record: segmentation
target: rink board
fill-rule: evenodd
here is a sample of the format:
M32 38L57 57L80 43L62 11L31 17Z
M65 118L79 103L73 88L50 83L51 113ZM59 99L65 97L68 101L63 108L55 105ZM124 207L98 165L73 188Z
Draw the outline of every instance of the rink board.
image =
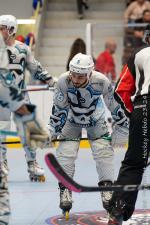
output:
M70 214L70 217L68 221L61 215L49 218L46 221L47 224L52 225L99 225L106 225L108 222L108 216L105 211L97 211L93 212L89 212L77 213ZM136 210L130 220L123 222L123 225L131 225L131 224L135 225L150 224L150 210Z

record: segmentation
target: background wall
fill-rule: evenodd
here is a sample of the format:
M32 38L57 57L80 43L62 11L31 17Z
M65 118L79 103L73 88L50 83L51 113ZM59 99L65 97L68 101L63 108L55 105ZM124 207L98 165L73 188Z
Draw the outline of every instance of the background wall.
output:
M22 19L20 18L25 19L30 18L32 15L32 0L0 0L0 15L3 14L11 14L17 17L17 19Z

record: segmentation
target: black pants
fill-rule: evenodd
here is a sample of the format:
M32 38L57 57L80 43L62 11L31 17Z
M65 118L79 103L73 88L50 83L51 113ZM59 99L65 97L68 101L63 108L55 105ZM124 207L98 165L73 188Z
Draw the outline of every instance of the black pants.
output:
M77 2L77 6L78 14L83 14L83 4L82 0L76 0Z
M132 114L130 119L129 138L128 148L126 153L119 172L118 178L116 183L119 184L141 184L143 174L146 167L150 148L150 96L146 95L148 96L142 96L139 98L135 100L134 106L134 110ZM130 218L134 211L138 192L134 191L135 192L115 192L113 195L112 202L112 206L114 205L115 208L115 203L121 199L123 203L121 204L124 204L123 211L124 220L128 220Z

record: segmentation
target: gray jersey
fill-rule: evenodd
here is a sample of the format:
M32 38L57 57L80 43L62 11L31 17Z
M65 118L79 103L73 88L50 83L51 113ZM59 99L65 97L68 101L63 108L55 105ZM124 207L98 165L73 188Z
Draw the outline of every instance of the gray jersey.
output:
M113 90L112 86L110 82L106 77L106 76L98 72L94 71L93 72L88 84L83 88L76 88L73 84L69 76L69 72L62 74L58 81L54 95L54 102L52 110L52 114L50 118L50 122L51 130L56 134L60 133L67 119L72 123L82 127L86 127L95 126L96 122L101 119L105 121L105 112L104 105L102 99L102 95L106 104L106 105L111 112L112 116L115 120L119 119L121 115L119 112L121 110L120 106L114 99L113 94Z

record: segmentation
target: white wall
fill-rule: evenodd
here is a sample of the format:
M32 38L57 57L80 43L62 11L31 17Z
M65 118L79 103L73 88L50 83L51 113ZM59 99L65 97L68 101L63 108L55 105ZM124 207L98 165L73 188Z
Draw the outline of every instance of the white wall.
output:
M32 15L32 0L0 0L0 15L5 14L10 14L14 15L18 19L23 18L21 19L26 19L31 17Z

